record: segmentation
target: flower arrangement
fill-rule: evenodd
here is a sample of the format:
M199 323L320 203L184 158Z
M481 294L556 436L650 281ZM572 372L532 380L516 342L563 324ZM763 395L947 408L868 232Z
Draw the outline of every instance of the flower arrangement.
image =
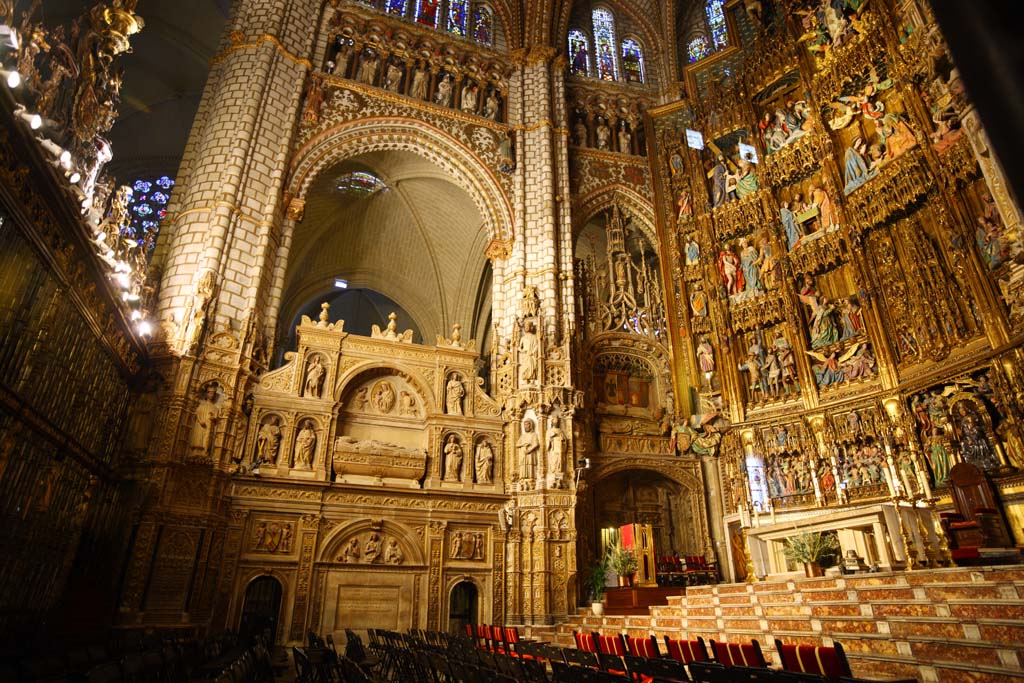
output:
M636 556L633 551L623 547L620 542L610 548L608 554L610 567L621 577L633 576L638 569L638 564Z
M803 532L787 539L783 549L783 554L788 560L806 565L816 564L822 567L829 567L834 565L841 552L840 544L834 533L810 532Z

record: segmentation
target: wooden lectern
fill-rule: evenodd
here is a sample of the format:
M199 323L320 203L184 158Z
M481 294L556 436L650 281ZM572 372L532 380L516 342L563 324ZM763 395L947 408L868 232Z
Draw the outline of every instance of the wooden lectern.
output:
M627 549L631 550L637 555L638 569L634 582L634 586L656 586L656 559L652 526L648 524L630 524L619 527L622 546Z

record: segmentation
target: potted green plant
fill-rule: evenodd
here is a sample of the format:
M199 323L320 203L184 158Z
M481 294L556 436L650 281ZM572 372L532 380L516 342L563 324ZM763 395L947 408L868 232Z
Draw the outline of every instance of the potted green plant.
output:
M603 616L604 612L603 596L605 591L605 587L606 577L609 565L609 557L606 553L593 563L589 568L585 583L590 595L592 612L596 616Z
M609 562L612 569L619 576L619 586L631 586L635 574L638 569L638 563L635 553L631 550L624 548L620 542L613 546L609 551Z
M782 551L787 560L803 564L806 577L818 577L824 575L824 568L834 565L841 552L840 544L834 533L826 532L803 532L787 539Z

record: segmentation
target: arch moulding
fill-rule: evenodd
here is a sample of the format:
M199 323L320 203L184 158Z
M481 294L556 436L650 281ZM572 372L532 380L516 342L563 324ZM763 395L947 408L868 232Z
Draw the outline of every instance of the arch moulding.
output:
M456 184L467 192L479 211L491 240L510 241L514 234L514 221L511 205L492 170L464 144L445 132L422 121L401 117L374 117L342 123L315 136L296 152L290 165L286 193L293 198L305 199L312 183L323 171L350 158L378 151L409 151L433 163L446 172Z
M596 215L611 208L616 203L624 210L647 239L652 248L659 250L659 244L654 219L654 209L652 203L634 190L624 185L615 184L602 187L576 199L573 203L572 210L574 226L574 237Z

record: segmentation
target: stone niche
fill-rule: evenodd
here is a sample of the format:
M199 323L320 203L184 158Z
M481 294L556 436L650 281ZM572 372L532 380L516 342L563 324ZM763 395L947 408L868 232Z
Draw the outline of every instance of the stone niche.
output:
M325 543L320 557L323 603L318 633L332 633L335 639L343 637L345 628L359 631L371 628L382 628L399 631L421 626L420 621L425 611L420 608L420 600L425 588L425 557L421 540L404 525L382 520L358 520L344 525Z
M386 331L375 329L370 337L344 332L344 321L330 322L326 303L317 322L304 315L296 331L298 349L285 354L286 364L264 375L254 393L254 407L245 439L236 460L252 470L258 461L260 475L332 482L345 485L404 488L441 487L443 461L459 464L458 471L443 482L444 487L486 492L500 491L504 444L500 405L485 392L475 369L479 361L473 340L464 343L455 330L452 339L439 338L436 347L410 343L411 334L397 332L393 318Z

